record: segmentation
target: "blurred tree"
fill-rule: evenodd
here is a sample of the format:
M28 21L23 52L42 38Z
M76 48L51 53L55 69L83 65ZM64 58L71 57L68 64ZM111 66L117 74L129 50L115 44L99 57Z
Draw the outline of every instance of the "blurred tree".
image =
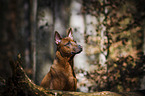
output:
M69 26L69 20L70 12L69 14L70 8L70 1L66 0L58 1L60 0L48 0L46 1L38 0L38 31L36 33L36 48L37 53L36 64L36 84L40 84L40 83L43 78L48 72L50 67L53 62L56 47L54 41L54 32L57 31L61 34L62 38L63 37L66 35L66 31Z
M24 61L25 65L22 66L28 70L32 68L31 64L30 66L30 40L29 25L30 27L29 18L29 1L27 0L19 0L21 1L13 0L1 0L0 3L0 9L1 13L0 18L0 54L0 76L8 78L10 76L11 72L10 68L9 67L9 59L17 56L17 54L21 53L22 56ZM29 71L27 71L30 76L31 72Z
M38 10L37 17L38 20L37 23L36 42L36 75L35 82L36 84L40 84L41 81L45 75L49 70L49 68L52 63L54 56L54 52L53 39L54 41L53 37L54 33L53 34L54 30L54 1L50 0L45 1L39 0L38 1L38 5L37 12Z
M74 28L73 29L73 34L74 38L77 42L79 44L83 47L83 52L82 50L81 54L76 55L74 59L74 63L75 69L81 70L82 69L86 71L89 71L90 70L89 67L88 59L87 58L85 50L86 51L85 35L85 22L84 17L81 11L82 5L82 0L72 0L71 5L71 10L70 14L71 12L70 19L70 27ZM83 81L83 79L84 77L85 79L84 74L82 74L82 73L78 71L77 75L78 83L78 84ZM80 91L86 92L89 90L83 86L79 86Z
M33 67L32 71L33 73L32 72L33 77L32 77L35 82L35 78L36 74L35 75L36 71L36 35L37 29L36 31L37 27L36 29L37 25L36 27L37 22L36 22L37 8L37 0L30 0L30 11L31 9L30 14L30 26L31 40L31 59L32 57L31 63Z
M122 91L129 91L139 89L140 83L139 83L141 78L142 78L144 70L143 63L144 65L144 56L142 53L143 36L142 23L141 18L143 20L145 15L144 11L141 10L144 10L145 8L142 6L138 6L144 1L136 2L135 0L131 1L127 1L121 0L117 1L113 0L83 0L83 6L84 4L83 11L84 13L93 15L94 16L98 19L103 20L97 24L96 25L96 29L97 35L95 36L87 35L87 42L89 50L93 48L92 46L94 41L94 44L99 44L96 46L94 46L94 50L97 50L96 52L102 53L102 57L104 55L107 61L106 63L107 65L107 70L105 67L97 65L102 63L96 60L92 61L89 59L93 65L97 62L96 70L91 72L86 75L89 80L93 82L93 84L89 86L90 90L88 91L99 91L103 90ZM139 15L137 10L140 8L142 9L140 10L143 13ZM101 16L104 19L102 19L98 18ZM97 54L94 58L98 58ZM89 51L88 50L88 55L90 55ZM94 52L93 54L95 54L95 51ZM98 45L101 44L101 46ZM104 30L102 29L105 28ZM95 38L97 39L92 39ZM137 72L136 74L134 73Z
M78 41L76 42L83 46L83 52L80 52L82 53L76 56L75 57L74 63L76 67L76 68L80 69L89 70L88 67L89 69L88 65L89 66L87 62L87 58L85 52L85 40L84 36L85 38L84 34L85 30L85 25L84 18L81 11L82 4L81 0L80 1L78 0L73 0L71 3L71 10L70 14L71 12L70 21L70 27L74 28L73 29L73 31L74 39Z

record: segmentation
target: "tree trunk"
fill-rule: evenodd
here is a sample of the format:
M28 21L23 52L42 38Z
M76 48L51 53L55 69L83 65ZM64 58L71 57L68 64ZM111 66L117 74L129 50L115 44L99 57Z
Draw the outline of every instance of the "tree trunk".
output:
M37 55L36 62L36 76L35 80L36 84L40 84L40 83L43 78L47 73L48 72L51 65L53 61L54 57L54 44L53 40L54 41L53 37L54 37L54 8L53 9L54 5L54 0L48 0L46 1L38 0L38 15L37 20L38 18L38 24L37 22L38 29L36 33L36 49L37 47L36 51Z
M144 31L143 42L143 51L145 56L145 19L143 25L144 30L143 33ZM145 89L145 76L143 76L143 78L141 80L141 85L140 83L141 87L140 89L143 89L141 90ZM145 63L144 64L145 66Z
M87 62L87 57L85 53L85 38L84 34L85 30L84 17L82 14L81 10L82 4L82 0L72 0L71 5L71 10L70 23L70 27L74 28L73 29L73 32L74 38L78 43L79 44L83 46L83 52L82 50L81 54L76 55L74 60L74 64L76 68L86 70L86 71L89 70L89 64Z
M36 23L37 8L37 0L30 0L31 9L30 7L31 11L30 14L31 12L30 19L31 23L30 21L31 25L30 28L31 36L31 51L32 57L33 71L33 80L35 81L36 65L36 28L37 30L36 25L37 21Z
M7 78L11 75L11 72L9 64L8 59L12 57L16 57L20 52L24 58L23 58L25 63L24 68L30 68L30 53L29 55L30 49L30 42L29 37L30 39L29 22L29 4L28 0L18 0L20 1L14 0L1 0L0 3L0 9L1 13L0 18L0 76Z
M58 0L55 0L54 3L54 31L58 31L60 34L60 35L64 37L65 35L66 37L66 29L70 28L69 27L69 23L70 11L70 4L71 0L67 1L69 0L60 0L62 1Z

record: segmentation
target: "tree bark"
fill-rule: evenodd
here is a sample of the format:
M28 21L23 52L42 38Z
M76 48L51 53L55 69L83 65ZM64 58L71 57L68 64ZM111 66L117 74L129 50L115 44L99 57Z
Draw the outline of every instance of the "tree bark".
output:
M36 25L36 21L37 7L37 0L30 0L31 9L30 7L31 11L30 19L31 23L30 21L31 25L30 24L31 37L31 43L32 57L33 71L33 80L35 81L36 65L36 28L37 30Z
M36 40L36 55L37 53L36 62L36 74L35 72L36 76L35 81L36 84L40 84L42 79L43 79L43 77L47 74L52 63L54 58L55 52L54 54L55 50L54 43L54 37L53 39L54 35L54 0L38 0L38 4L37 17L37 23L38 21L37 25Z
M144 22L143 24L143 29L144 27L143 31L144 29L143 33L144 31L143 36L143 51L145 56L145 24ZM143 78L141 80L141 85L140 83L141 87L140 89L145 89L145 76L143 76ZM143 21L145 22L145 20ZM144 64L145 66L145 63Z
M84 17L81 12L82 2L82 0L72 0L71 5L70 9L71 8L70 23L70 27L74 28L73 29L73 34L74 38L78 43L79 44L83 46L83 52L82 50L81 54L76 55L74 60L74 64L76 68L81 69L88 71L89 69L89 65L87 61L87 57L85 51L85 40L84 36L85 28L84 21Z

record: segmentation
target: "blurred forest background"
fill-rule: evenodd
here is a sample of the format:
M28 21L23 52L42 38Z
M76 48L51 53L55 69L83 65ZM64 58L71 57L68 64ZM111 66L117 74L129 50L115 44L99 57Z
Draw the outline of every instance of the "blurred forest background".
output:
M86 92L90 92L107 90L119 92L137 90L141 89L145 89L145 0L0 0L0 67L0 78L8 79L11 75L11 69L9 63L9 59L18 57L17 55L21 56L24 68L28 76L38 85L39 85L44 76L47 74L55 56L56 45L54 43L54 31L58 31L64 38L66 35L66 31L69 27L73 27L73 35L75 39L79 44L83 46L83 52L80 54L75 56L74 62L76 75L78 80L78 91ZM4 81L1 80L0 86L2 86Z

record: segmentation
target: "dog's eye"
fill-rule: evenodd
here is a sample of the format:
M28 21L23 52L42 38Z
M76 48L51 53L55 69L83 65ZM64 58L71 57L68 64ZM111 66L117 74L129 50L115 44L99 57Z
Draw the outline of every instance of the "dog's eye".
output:
M69 42L66 44L64 45L67 46L71 45L71 43Z

